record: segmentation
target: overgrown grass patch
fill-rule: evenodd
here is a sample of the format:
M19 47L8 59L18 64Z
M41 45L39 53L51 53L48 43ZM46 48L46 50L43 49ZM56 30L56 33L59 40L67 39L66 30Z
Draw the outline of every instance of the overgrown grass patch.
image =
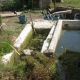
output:
M12 31L8 30L2 30L2 34L0 34L0 56L6 55L5 54L10 52L11 50L12 52L12 48L9 46L12 45L12 42L9 38L10 35L14 34L13 33ZM11 34L11 33L12 33L12 34Z
M1 74L2 74L3 74L3 78L2 75L1 76L0 80L1 78L2 80L5 76L6 73L7 76L8 77L12 80L11 77L12 79L12 75L14 79L17 80L17 79L20 80L18 79L25 80L59 80L57 79L56 66L56 57L55 56L53 57L47 57L43 54L39 52L34 52L34 54L30 56L23 56L18 60L18 64L14 64L13 66L3 67L0 69Z
M64 68L64 69L66 73L67 80L79 80L80 78L80 52L76 52L70 51L67 50L65 53L62 53L64 54L60 56L59 59Z
M33 10L32 9L30 10L25 10L22 12L26 13L30 12L33 13L37 13L35 14L41 13L41 10L37 9Z
M2 56L12 51L13 50L10 45L14 45L13 44L16 38L20 33L24 27L20 26L16 26L14 31L12 28L12 30L8 29L3 29L1 30L0 39L0 56Z
M0 39L0 56L4 55L4 54L8 53L13 49L9 46L11 45L12 45L11 41L10 41L6 39L1 41ZM9 44L10 44L10 45L9 45Z

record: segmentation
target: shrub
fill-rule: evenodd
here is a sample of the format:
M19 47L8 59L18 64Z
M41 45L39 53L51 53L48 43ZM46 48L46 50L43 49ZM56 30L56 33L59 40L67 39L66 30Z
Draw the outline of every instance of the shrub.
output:
M11 10L11 9L15 7L15 0L8 0L6 4L7 4L7 8Z
M2 10L3 5L0 3L0 10Z

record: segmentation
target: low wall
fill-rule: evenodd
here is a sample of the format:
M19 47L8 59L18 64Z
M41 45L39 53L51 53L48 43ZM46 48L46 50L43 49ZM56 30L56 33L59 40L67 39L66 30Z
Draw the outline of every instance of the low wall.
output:
M61 28L66 29L80 29L80 20L63 20L62 23L62 24L63 27Z
M51 26L55 25L56 21L54 24L54 22L50 20L39 19L34 21L33 20L34 27L37 33L49 32L49 30L53 27Z
M50 44L50 42L52 38L52 37L54 34L55 28L56 28L54 24L50 31L46 39L46 41L45 39L42 47L41 52L42 53L44 53L48 48Z
M20 55L22 50L27 46L27 44L32 36L33 34L33 32L31 24L27 24L18 37L15 41L13 47L12 45L13 49L13 52L8 53L8 54L3 56L2 59L2 63L4 63L6 65L13 65L15 61L15 64L18 60L19 59L19 55Z
M19 51L23 50L26 46L33 34L33 32L31 24L27 24L18 37L15 41L14 43L14 47Z
M56 26L56 28L53 36L49 47L48 49L52 51L53 55L55 52L58 41L59 40L62 28L62 20L59 20Z
M41 52L46 54L47 55L51 55L55 54L55 52L58 41L59 40L62 28L62 20L59 20L57 23L57 25L54 25L51 30L48 36L44 42L44 44L43 44ZM51 40L48 40L49 39ZM48 42L49 41L51 42Z

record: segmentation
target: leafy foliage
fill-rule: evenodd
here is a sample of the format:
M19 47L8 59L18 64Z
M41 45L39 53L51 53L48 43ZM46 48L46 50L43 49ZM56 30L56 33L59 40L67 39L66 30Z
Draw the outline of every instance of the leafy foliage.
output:
M0 10L2 10L3 5L0 3Z
M59 59L64 68L64 69L66 72L66 77L67 79L65 80L79 80L80 78L80 52L75 52L67 50L64 54L63 52L63 55L60 56Z
M14 64L13 66L5 67L4 69L4 66L2 71L2 67L0 70L2 74L0 75L4 74L3 75L4 78L6 73L7 77L11 78L11 76L13 76L15 80L20 80L18 79L25 80L57 80L56 65L55 57L49 58L51 57L46 57L45 55L38 52L35 52L33 55L29 56L23 56L21 57L23 58L19 59L18 64ZM2 79L2 75L1 78L0 79Z

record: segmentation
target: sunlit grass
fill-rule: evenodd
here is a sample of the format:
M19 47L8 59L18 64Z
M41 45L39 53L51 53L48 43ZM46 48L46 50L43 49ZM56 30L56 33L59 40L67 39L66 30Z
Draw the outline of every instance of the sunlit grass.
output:
M60 6L69 7L79 8L80 6L80 0L62 0L64 1L60 3L56 3L56 6ZM54 8L54 4L52 2L50 6L52 7L50 8Z
M78 8L80 7L80 0L62 0L65 2L57 3L56 2L56 6L64 6L68 7L69 6L73 7Z

